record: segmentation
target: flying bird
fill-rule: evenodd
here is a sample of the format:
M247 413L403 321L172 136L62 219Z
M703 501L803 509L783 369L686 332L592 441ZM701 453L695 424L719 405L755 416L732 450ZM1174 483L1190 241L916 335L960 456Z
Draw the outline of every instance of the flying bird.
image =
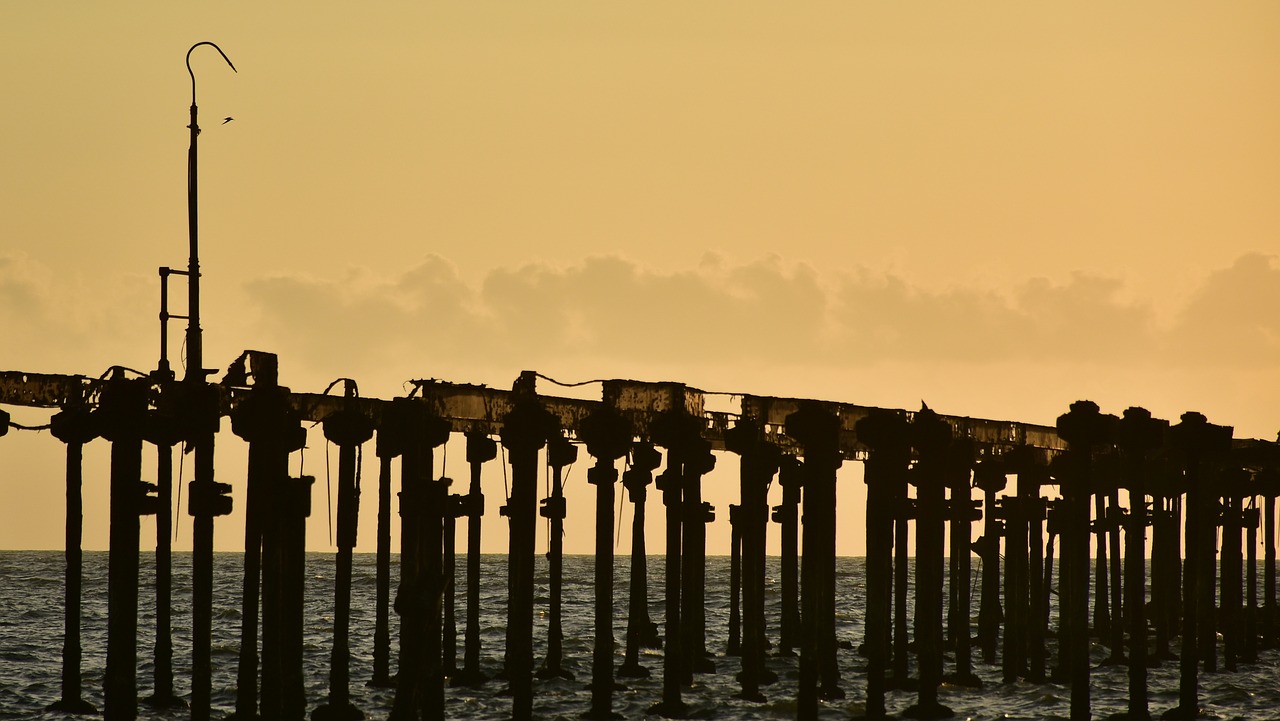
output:
M224 120L222 124L225 124L230 122L235 119L234 118L229 116L224 119Z

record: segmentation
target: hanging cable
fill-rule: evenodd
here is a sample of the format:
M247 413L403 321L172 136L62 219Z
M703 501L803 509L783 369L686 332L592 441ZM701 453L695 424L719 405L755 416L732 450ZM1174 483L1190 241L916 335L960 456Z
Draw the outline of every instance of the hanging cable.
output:
M179 456L179 471L177 481L178 490L177 503L173 510L174 514L173 526L174 532L174 542L178 541L179 522L181 515L182 482L185 456L185 451L180 449Z
M327 516L328 524L329 544L333 546L333 518L332 497L330 475L330 444L326 439L325 450L326 491L328 510Z

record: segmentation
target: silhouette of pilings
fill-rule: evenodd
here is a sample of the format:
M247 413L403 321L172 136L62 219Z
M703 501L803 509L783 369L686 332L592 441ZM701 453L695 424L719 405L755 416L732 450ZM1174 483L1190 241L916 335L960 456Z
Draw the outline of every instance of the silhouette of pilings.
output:
M939 702L938 689L943 679L943 603L947 466L952 433L950 425L927 407L914 414L909 431L912 445L916 452L917 460L909 475L909 479L916 489L917 509L915 634L919 677L917 703L903 712L903 717L919 719L939 719L954 716L953 710Z
M1004 531L1004 627L1002 636L1001 655L1002 679L1008 683L1027 676L1027 655L1030 611L1028 600L1028 516L1029 512L1026 494L1019 487L1014 495L1004 497L996 503ZM1006 473L1011 469L1001 461L1001 471Z
M481 644L479 622L480 592L480 564L481 520L485 506L481 483L483 464L497 457L497 443L484 432L472 431L466 434L466 457L470 472L470 486L464 501L468 525L467 579L467 617L464 641L464 667L454 678L453 683L461 685L480 685L487 679L479 666Z
M651 672L639 663L640 648L661 648L657 625L650 618L648 608L648 581L645 536L645 514L647 487L653 482L653 472L661 463L661 454L649 442L633 445L630 468L623 472L623 483L634 507L632 527L632 544L630 570L630 589L624 662L618 670L618 677L647 678Z
M1071 719L1089 720L1091 711L1088 617L1089 579L1089 501L1094 485L1094 454L1101 447L1110 444L1116 417L1100 413L1097 405L1089 401L1077 401L1071 405L1070 411L1058 418L1058 434L1069 445L1062 457L1062 474L1059 480L1062 488L1064 508L1061 598L1060 614L1063 619L1059 633L1059 644L1066 649L1066 676L1071 685Z
M1146 606L1146 563L1147 496L1153 473L1153 455L1164 445L1169 423L1155 418L1144 408L1132 407L1125 410L1115 429L1115 440L1121 455L1124 487L1128 490L1130 500L1126 531L1125 566L1124 582L1129 633L1128 661L1129 667L1129 694L1126 718L1132 721L1148 721L1150 717L1148 703L1148 640Z
M59 700L50 705L49 709L71 713L92 714L97 713L96 708L82 697L82 648L81 625L82 599L82 524L83 446L99 435L97 417L88 410L83 393L77 390L61 410L51 417L51 434L66 445L66 494L64 620L64 639L62 651L61 695ZM4 430L8 430L6 413Z
M547 463L551 470L551 494L543 500L540 515L549 520L548 554L549 576L549 609L547 651L542 667L536 672L539 678L558 678L572 679L573 675L563 668L562 594L563 580L563 549L564 523L566 507L563 493L564 469L576 461L578 453L577 447L561 434L550 439L547 445ZM612 505L608 511L612 515Z
M629 423L611 406L603 405L582 421L577 435L597 462L588 471L588 483L596 487L595 606L594 610L595 632L593 651L591 692L591 708L584 717L597 720L623 718L612 710L613 694L615 686L613 672L614 655L613 612L614 565L613 542L615 485L619 476L615 463L630 451L633 433Z
M254 719L258 717L259 638L258 633L260 599L263 607L263 649L262 653L263 709L279 710L279 680L283 671L277 650L279 646L268 642L265 634L278 630L280 561L279 514L285 511L274 500L288 475L288 455L305 444L305 431L296 412L289 404L289 391L278 385L276 367L272 359L256 356L245 359L252 362L253 386L231 413L232 433L249 443L245 499L245 545L241 616L240 651L238 661L235 719ZM269 526L278 530L272 548L274 565L267 569L265 531ZM264 586L276 583L269 594ZM269 657L272 665L269 669L266 664Z
M945 471L949 495L947 517L950 527L950 555L951 571L949 580L948 633L954 646L956 665L954 672L946 678L950 683L973 688L981 687L981 682L972 670L971 619L970 592L971 567L972 523L981 520L981 512L972 498L971 476L974 459L974 445L967 439L954 439L948 448Z
M97 411L102 437L111 443L110 462L110 512L108 576L108 622L103 715L105 719L131 720L137 717L137 628L140 534L139 517L157 512L157 499L149 494L155 487L141 481L143 432L147 409L149 383L144 379L125 379L122 369L116 368L103 390Z
M913 689L915 681L910 676L910 644L908 614L907 610L909 594L909 566L908 543L910 535L910 524L915 512L914 503L908 496L908 483L904 476L902 482L893 487L893 572L892 577L893 613L890 676L887 683L890 689Z
M983 494L983 532L973 546L982 563L977 641L985 663L996 664L1000 625L1004 617L1000 597L1000 540L1003 534L996 494L1006 488L1007 480L1003 465L991 458L979 462L974 469L974 484Z
M350 701L350 650L349 639L352 573L352 556L357 540L360 487L361 447L373 436L373 420L355 408L350 406L325 418L322 428L325 438L339 447L336 539L338 548L335 571L334 628L330 663L329 694L327 703L317 708L311 716L316 721L354 721L365 715ZM352 403L358 394L354 381L346 380L344 384L344 398Z
M1049 482L1048 466L1044 451L1023 445L1015 448L1003 457L1007 468L1016 475L1016 486L1020 524L1025 542L1025 561L1021 563L1021 580L1014 586L1021 609L1022 628L1014 630L1014 635L1019 638L1018 647L1024 662L1022 666L1023 677L1034 682L1044 682L1046 675L1047 604L1044 573L1045 569L1044 524L1046 513L1046 500L1040 495L1042 486Z
M773 509L772 520L780 525L781 577L780 581L782 605L779 626L778 656L793 656L801 626L799 599L799 509L802 497L802 478L798 459L793 454L783 454L779 462L778 478L782 493L782 503Z
M741 504L729 504L729 520L731 537L730 546L730 602L727 645L725 656L741 656L741 603L742 521L740 512Z
M1259 642L1258 621L1257 551L1258 538L1257 533L1261 516L1256 505L1256 496L1251 496L1248 501L1250 505L1242 511L1242 522L1246 531L1246 602L1244 622L1244 643L1242 651L1244 662L1255 663L1258 659Z
M739 697L747 700L761 702L766 699L759 689L761 685L776 680L776 676L765 668L765 651L766 639L764 601L765 579L765 545L769 510L767 493L772 479L779 469L781 453L777 445L764 439L764 427L756 419L744 418L725 434L726 449L740 455L740 484L741 504L730 509L737 509L736 534L741 542L741 583L743 612L740 683L742 687Z
M1178 631L1182 588L1181 533L1181 503L1182 481L1180 477L1175 478L1170 459L1166 457L1158 463L1148 488L1153 498L1152 527L1151 613L1154 638L1153 661L1168 661L1178 658L1171 650L1171 643Z
M702 479L714 469L716 458L711 450L710 443L699 437L688 450L683 466L684 493L683 500L681 592L683 647L687 663L683 669L683 684L690 685L693 673L713 673L716 669L706 645L705 583L706 551L706 525L714 520L714 508L702 499Z
M1183 569L1182 622L1179 692L1179 705L1164 714L1165 719L1194 719L1200 714L1198 687L1198 666L1204 652L1202 631L1210 609L1205 607L1203 590L1206 584L1212 589L1214 557L1216 550L1215 526L1208 503L1210 496L1209 486L1216 457L1225 452L1230 444L1231 428L1208 423L1203 414L1188 412L1182 415L1180 422L1170 429L1170 438L1182 466L1182 482L1185 486L1186 504L1185 543L1187 551Z
M172 400L172 376L167 371L167 362L163 362L161 370L152 373L152 377L162 389L154 410L147 413L144 429L144 439L155 446L157 462L156 483L155 624L153 675L153 693L143 701L149 706L158 709L187 706L186 702L174 693L172 646L172 574L173 446L181 441L178 426L178 410Z
M836 491L837 471L843 462L839 444L841 418L822 404L804 402L797 411L786 416L785 433L803 447L804 510L803 525L804 560L801 592L802 622L805 632L801 642L798 718L805 719L810 711L816 711L815 689L824 700L844 698L836 661L835 608Z
M444 713L443 675L441 669L441 598L443 591L441 575L443 494L431 478L434 461L434 449L446 441L451 430L450 422L440 417L425 405L411 398L401 398L392 402L397 423L403 424L405 441L402 454L400 504L401 532L400 582L393 607L400 618L399 659L395 693L390 718L394 721L442 720Z
M511 471L511 494L505 510L510 522L509 566L511 575L506 669L512 698L512 714L515 721L532 720L534 551L536 526L538 454L547 441L559 432L559 421L539 403L534 387L535 381L531 374L522 374L513 391L514 405L502 420L501 443L509 452Z
M886 677L888 662L893 530L892 519L895 490L899 484L905 484L910 454L906 416L898 412L874 409L855 424L857 438L869 449L864 469L864 481L867 487L867 554L865 627L866 631L867 681L865 718L870 720L889 719L885 704ZM799 718L816 716L816 699L806 700L802 684L798 700ZM808 644L810 621L806 620L803 644Z
M451 680L457 672L457 625L455 604L457 592L456 575L456 547L457 519L466 513L465 505L466 495L447 493L454 480L445 476L436 481L444 487L445 494L442 515L442 564L441 568L443 588L442 655L442 674L446 680Z
M1109 449L1099 453L1094 463L1093 484L1095 511L1093 525L1096 543L1107 548L1100 565L1095 568L1096 579L1094 592L1096 612L1098 596L1103 596L1101 626L1095 625L1096 637L1110 650L1102 665L1120 665L1128 663L1124 651L1124 630L1122 604L1123 582L1118 573L1121 556L1119 550L1119 530L1124 521L1125 513L1119 504L1119 488L1122 481L1118 461L1114 453ZM1099 498L1103 503L1098 506Z
M1222 499L1220 526L1222 545L1220 564L1220 580L1221 588L1217 615L1223 639L1223 661L1226 671L1236 672L1243 648L1243 612L1244 550L1242 546L1243 538L1243 504L1251 474L1244 468L1232 467L1224 470L1219 486Z
M375 562L375 627L372 657L372 674L368 686L394 689L395 683L390 673L390 625L389 621L391 562L391 500L393 481L393 460L401 455L407 441L405 423L398 412L403 405L392 403L387 407L378 423L375 451L379 461L378 498Z
M1280 494L1280 468L1269 466L1261 471L1258 478L1258 490L1264 499L1263 515L1264 572L1263 576L1264 594L1261 618L1261 646L1265 649L1275 648L1278 640L1277 588L1276 559L1276 499Z
M687 411L684 402L672 404L654 421L649 434L654 443L667 449L666 467L657 479L657 489L662 491L666 517L665 600L665 627L663 653L662 700L650 708L650 713L670 718L681 718L687 713L687 707L681 697L681 687L689 665L685 634L682 625L682 540L685 512L685 474L694 472L696 462L693 457L701 448L701 423ZM683 394L683 389L677 389L672 395ZM686 472L686 462L691 467Z

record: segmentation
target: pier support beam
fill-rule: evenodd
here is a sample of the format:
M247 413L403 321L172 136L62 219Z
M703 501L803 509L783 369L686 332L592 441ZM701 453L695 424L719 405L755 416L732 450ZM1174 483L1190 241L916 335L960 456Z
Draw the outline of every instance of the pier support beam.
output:
M513 721L530 721L533 717L533 635L534 555L536 523L538 456L543 446L559 432L558 421L540 405L534 389L534 375L525 372L516 383L513 393L515 405L502 421L501 442L509 452L512 470L511 497L505 510L510 522L509 562L511 570L511 583L509 591L509 622L507 636L507 671L512 697Z
M433 483L434 449L447 441L451 428L450 423L431 412L426 404L412 398L397 398L392 403L393 412L405 430L405 443L402 454L400 503L401 539L400 583L393 606L400 618L400 648L396 689L390 716L391 721L436 721L444 718L444 698L441 662L440 624L442 584L441 573L443 493L439 484Z
M615 462L625 456L631 447L632 431L628 422L612 407L604 404L582 421L578 435L597 462L588 472L588 482L596 487L596 513L594 637L591 691L591 707L584 717L596 721L623 718L612 710L614 689L613 664L614 651L613 616L614 561L613 542L615 484L618 478Z
M51 431L53 436L66 445L66 501L64 603L64 639L62 651L61 698L49 706L49 710L81 714L97 714L97 709L82 697L82 649L81 626L82 594L82 468L83 446L98 436L96 417L89 412L82 399L78 397L51 418Z
M740 455L741 503L738 507L738 524L742 547L742 565L741 584L743 603L743 624L740 653L742 669L740 676L742 688L738 698L759 702L767 700L760 690L761 685L776 680L776 675L765 668L765 548L769 509L767 494L773 477L779 470L781 455L778 445L765 441L763 425L751 418L743 418L725 434L726 449Z
M549 608L547 653L542 666L537 673L538 678L559 678L572 679L574 675L563 668L562 594L563 580L563 544L565 512L566 508L563 492L564 468L575 462L578 454L577 448L562 435L556 435L547 444L547 464L552 468L551 495L543 500L540 515L550 521L548 544L549 578Z
M141 481L143 429L148 403L148 382L144 379L125 379L122 369L117 369L102 393L98 413L102 436L111 442L110 473L110 514L108 576L108 620L106 665L104 677L104 719L130 721L137 717L137 630L140 515L156 513L158 506L156 497L147 495L155 487Z
M804 719L809 712L816 712L815 688L824 700L844 698L844 691L839 687L840 675L836 660L835 616L836 490L837 472L843 461L840 451L840 418L819 403L804 403L798 411L787 416L785 423L786 434L803 446L804 496L804 557L801 607L805 631L801 649L798 710L798 718Z
M649 712L667 718L684 718L689 710L681 697L681 688L689 663L684 643L681 613L682 569L681 549L684 513L685 463L690 463L692 473L693 462L688 460L702 445L700 421L690 415L681 406L668 409L655 420L651 429L651 439L658 445L667 449L666 467L657 479L657 488L662 492L666 518L665 597L665 621L662 694L662 700L650 707Z
M276 681L282 671L281 667L266 668L264 659L268 657L266 632L278 619L278 595L270 595L270 605L264 586L278 582L278 573L264 569L264 532L266 528L278 529L281 522L276 513L277 488L287 480L289 454L305 445L305 432L296 413L289 406L288 389L278 386L273 359L254 357L254 387L231 415L233 433L249 443L245 501L245 544L241 615L240 651L238 661L235 711L232 718L247 721L258 718L259 638L258 634L260 589L263 609L263 685ZM267 714L267 692L263 690L263 714Z
M801 624L799 598L799 536L800 506L802 498L802 476L798 459L790 454L780 457L778 478L782 491L782 503L773 509L772 520L780 525L781 560L781 588L782 604L779 628L778 656L793 656L801 633Z
M947 510L950 527L950 547L951 575L949 579L949 634L954 644L956 663L955 672L945 678L949 683L970 688L982 688L982 681L973 673L970 591L972 560L972 523L981 519L981 512L972 497L971 481L975 450L971 441L963 439L954 439L949 447L945 472L950 495Z
M480 604L481 524L485 504L481 484L483 464L497 457L497 443L483 432L469 432L466 436L466 457L470 471L470 486L463 502L468 523L467 584L467 617L464 635L464 667L453 680L454 684L473 686L483 684L487 679L479 667L480 645L479 608Z
M905 484L909 460L908 422L900 412L875 409L856 423L857 439L870 450L865 462L864 479L867 486L867 565L865 626L866 630L867 680L865 719L877 721L890 718L885 706L886 676L888 657L890 609L890 576L892 572L892 512L894 489L900 484ZM798 705L798 719L816 718L816 704L803 696L804 686Z
M954 711L939 702L938 690L943 680L943 602L945 534L947 454L951 441L951 426L931 410L924 406L913 418L909 432L918 460L908 477L916 489L917 506L915 635L919 678L917 703L903 712L903 717L919 719L939 719L953 717Z
M1067 673L1071 686L1071 721L1087 721L1091 715L1089 639L1088 629L1089 569L1089 501L1094 485L1094 452L1100 446L1110 442L1117 418L1100 413L1097 405L1089 401L1078 401L1072 404L1069 412L1059 417L1057 424L1058 434L1069 446L1063 457L1063 475L1060 479L1065 506L1062 561L1062 605L1064 637L1060 635L1060 642L1067 647Z
M647 678L651 672L639 663L640 648L662 648L657 626L650 618L648 607L648 589L647 558L645 538L645 509L648 485L653 482L653 472L661 463L661 455L651 444L641 443L633 448L630 468L623 473L623 482L634 508L632 528L632 544L630 568L630 588L624 662L618 670L619 677Z
M337 539L338 551L336 561L333 642L330 659L329 696L327 703L317 708L312 715L313 721L354 721L364 718L364 714L350 702L350 651L349 638L353 552L357 539L362 454L360 447L372 437L373 424L370 418L349 407L324 418L323 427L325 438L339 447L337 523ZM354 382L346 381L344 397L352 403L357 394Z

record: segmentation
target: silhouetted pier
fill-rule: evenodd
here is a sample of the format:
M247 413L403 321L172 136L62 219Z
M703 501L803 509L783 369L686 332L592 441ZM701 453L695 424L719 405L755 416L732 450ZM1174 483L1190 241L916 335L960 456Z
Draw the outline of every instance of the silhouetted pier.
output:
M599 401L541 394L536 373L523 372L510 389L417 380L408 396L386 400L359 396L354 381L343 380L340 393L298 393L279 384L276 356L248 350L201 393L161 372L141 377L118 367L103 378L0 372L0 405L52 408L51 434L67 446L67 568L61 710L89 713L80 689L80 502L82 446L100 437L111 446L109 611L104 716L116 720L136 717L139 516L170 512L173 445L191 445L224 415L250 450L237 495L247 514L236 717L356 719L350 684L396 685L393 719L443 719L448 684L482 684L477 633L479 517L487 511L479 480L500 439L511 478L510 500L499 511L511 523L505 676L515 719L531 719L538 679L567 675L562 666L559 543L551 547L550 637L534 639L533 559L540 457L555 471L540 514L558 526L565 518L561 470L586 450L596 499L595 639L588 718L612 718L615 677L662 673L662 691L651 712L675 718L687 713L682 690L716 663L703 612L706 526L716 512L701 497L701 484L725 482L715 474L716 453L740 455L740 503L730 513L735 562L733 652L741 669L741 698L758 703L775 694L795 695L798 719L814 718L823 702L844 696L836 654L861 652L866 658L866 717L888 718L884 695L890 684L915 688L918 702L896 712L912 719L953 715L940 689L944 679L968 685L1054 678L1070 681L1072 718L1090 717L1091 638L1131 670L1129 718L1147 718L1146 675L1149 662L1169 660L1168 644L1179 641L1180 701L1168 718L1193 718L1199 709L1198 674L1222 663L1232 672L1276 643L1274 499L1280 491L1280 449L1271 441L1232 439L1232 430L1191 411L1171 424L1135 407L1113 417L1086 400L1072 405L1054 427L810 400L742 395L737 413L707 410L702 391L677 383L604 380ZM301 673L301 560L312 478L289 477L287 456L304 445L312 421L338 446L335 610L328 699L305 699ZM867 526L866 635L857 651L840 648L835 633L835 555L836 528L837 469L846 462L864 462ZM379 465L377 629L372 649L350 649L348 638L361 450L376 434ZM642 510L654 473L667 514L664 635L647 615ZM615 486L621 481L637 508L628 619L612 617ZM157 544L157 634L151 704L174 705L168 604L168 529ZM783 503L772 511L783 537L782 618L765 619L764 547L769 525L768 488L777 479ZM450 480L431 478L432 454L454 433L465 437L471 478L466 494L450 494ZM190 483L188 513L211 520L232 511L231 485L198 478ZM400 467L401 562L399 588L389 594L391 489L396 458ZM800 654L798 683L779 682L763 663L767 649ZM975 523L983 533L971 546L983 563L977 613L968 600L969 544ZM457 665L453 597L467 594L463 663ZM1245 573L1244 536L1252 562L1259 533L1266 549L1262 597L1255 572ZM456 570L454 525L467 518L466 579ZM373 678L350 679L347 661L353 652L374 657ZM142 444L157 448L159 485L142 482ZM401 617L398 663L392 669L386 620L392 610ZM973 674L972 652L1001 665L1001 678L980 679ZM1164 591L1147 590L1144 550L1149 527L1154 533L1152 584ZM637 649L662 645L661 668L641 666ZM904 542L912 533L917 551L909 590ZM193 680L192 718L209 714ZM614 623L627 627L625 648L613 647ZM193 564L211 564L211 542L197 551ZM914 593L914 620L902 616L907 592ZM1056 598L1058 625L1050 629L1049 598ZM1059 594L1052 596L1055 540ZM945 573L947 529L951 535L950 574ZM1042 495L1053 484L1062 490L1058 499Z

